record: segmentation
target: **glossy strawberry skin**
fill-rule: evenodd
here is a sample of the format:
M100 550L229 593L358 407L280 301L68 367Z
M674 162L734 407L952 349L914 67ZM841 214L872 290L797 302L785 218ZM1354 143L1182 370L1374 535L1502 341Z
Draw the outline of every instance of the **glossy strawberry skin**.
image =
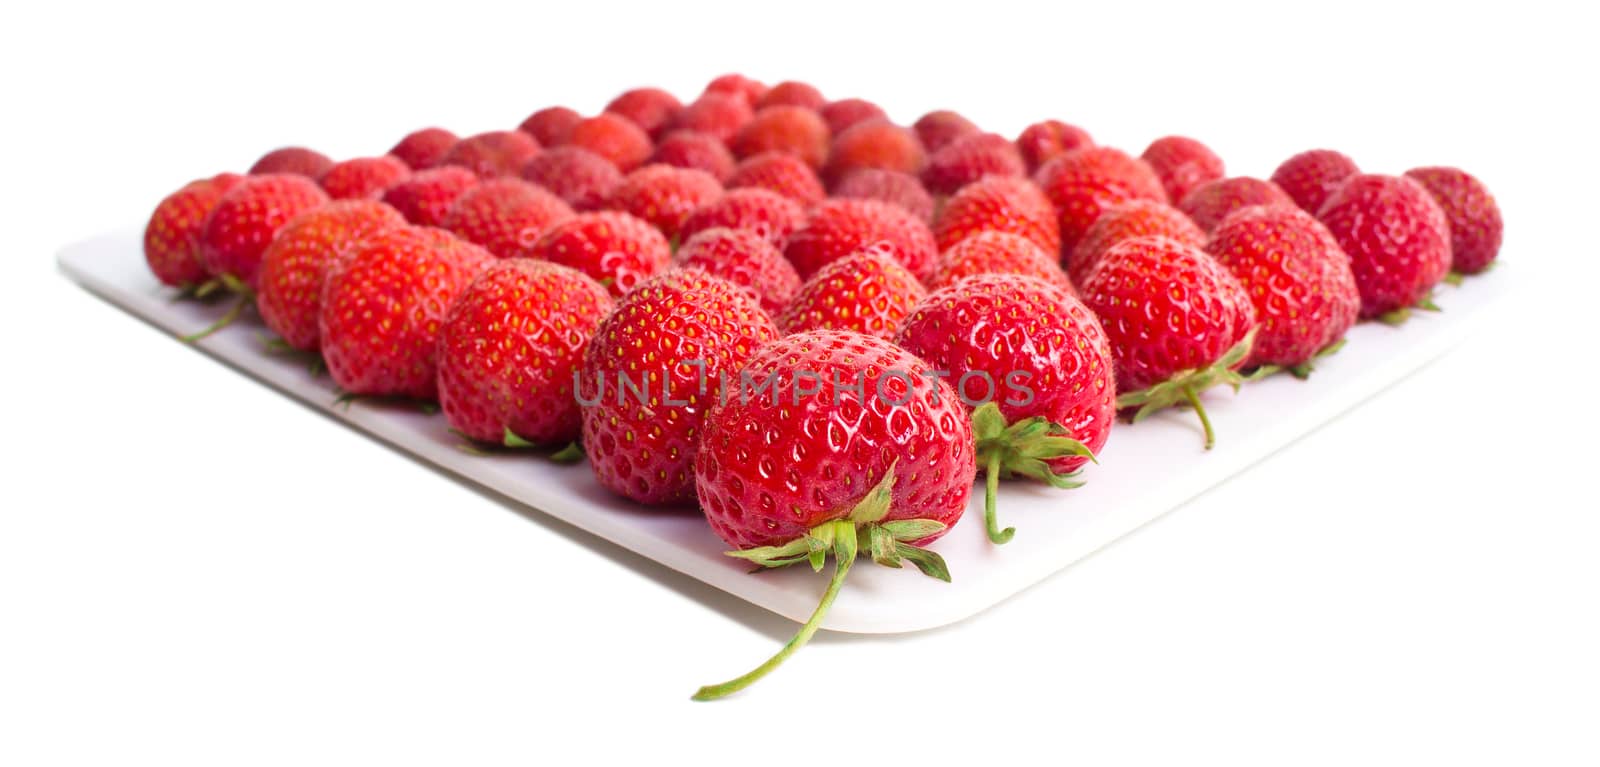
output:
M439 161L439 165L453 165L465 167L485 179L516 176L527 161L541 152L542 146L530 135L520 131L492 131L465 138L456 143Z
M1012 274L988 274L969 278L932 293L917 306L898 331L895 342L939 370L947 371L955 389L968 403L994 401L1008 424L1038 415L1065 428L1067 435L1097 453L1107 441L1116 415L1116 389L1109 340L1095 315L1068 291L1034 278ZM1049 461L1052 470L1059 473L1074 471L1089 460L1082 456L1060 456Z
M775 106L793 106L819 112L828 102L818 89L807 83L796 81L783 81L769 88L756 100L755 106L758 110Z
M495 261L489 253L442 230L423 227L397 226L374 233L352 248L330 268L320 300L319 327L323 357L334 382L345 391L359 395L411 397L428 400L435 398L439 332L452 301L476 275Z
M390 187L383 195L383 202L396 209L412 224L422 226L442 226L451 207L462 194L479 184L478 176L467 169L457 166L443 166L418 172Z
M532 136L544 147L556 147L566 143L573 129L583 118L578 112L563 106L552 106L535 111L519 125L519 130Z
M1347 180L1325 203L1318 216L1348 256L1362 299L1361 318L1371 318L1415 305L1448 273L1451 260L1449 223L1445 215L1424 186L1409 178L1361 173Z
M192 181L162 200L147 223L143 239L143 248L147 264L154 275L164 284L175 287L190 288L203 283L207 277L200 249L207 219L225 193L243 180L242 176L225 173L211 178Z
M659 88L646 87L629 90L619 95L606 105L604 111L622 116L631 121L653 139L660 138L683 107L680 101L671 94Z
M776 319L778 325L786 334L825 329L848 330L881 338L892 338L900 323L928 293L917 279L880 246L872 246L830 263L806 280L787 307Z
M921 174L921 179L930 193L937 195L953 195L965 186L988 176L1023 177L1026 173L1026 166L1014 143L1000 135L989 133L974 133L952 141L933 154Z
M411 168L397 157L385 155L377 157L355 158L338 162L322 175L318 182L332 199L380 199L388 188L404 180L411 175Z
M591 211L601 209L624 176L612 162L583 148L572 146L560 146L544 152L530 160L522 169L522 178L544 188L562 199L577 211Z
M937 214L933 228L938 248L946 251L962 240L979 232L990 231L1008 232L1028 238L1051 254L1060 252L1062 245L1057 214L1050 201L1037 186L1025 179L1005 177L990 177L968 185L947 201Z
M1495 198L1481 181L1462 170L1451 167L1427 167L1409 170L1404 175L1424 185L1446 215L1451 235L1452 269L1463 274L1475 274L1486 270L1498 255L1503 234L1503 220Z
M808 278L826 265L876 243L885 243L899 263L920 279L930 271L939 251L926 223L902 208L878 201L834 198L818 204L810 211L806 223L789 237L784 253L804 279Z
M324 281L328 272L347 250L378 231L405 224L405 219L387 204L365 199L334 201L301 214L284 225L263 254L259 275L256 306L265 324L293 348L314 352L319 347L320 300Z
M684 241L705 230L715 228L728 228L748 231L761 237L780 250L786 242L790 234L804 223L805 213L800 204L773 191L756 187L747 187L729 190L719 198L695 209L686 220L679 235Z
M614 304L605 287L573 269L529 258L499 261L477 276L454 301L442 326L439 340L438 391L441 407L451 426L472 440L500 445L507 430L533 444L556 445L573 442L581 433L580 412L573 387L591 337Z
M614 191L607 205L610 209L622 211L644 220L656 227L671 241L676 241L686 220L695 209L720 197L724 191L721 184L711 175L702 171L657 164L644 166L627 175Z
M755 155L742 160L726 184L729 189L752 187L773 191L806 206L819 202L826 197L826 192L816 172L799 157L785 152L774 151Z
M685 130L714 136L726 146L730 145L740 129L754 116L748 100L739 95L722 93L708 93L683 108L677 115L672 124L673 130Z
M413 132L405 136L387 153L399 159L412 169L418 171L431 168L440 163L454 145L459 141L459 137L451 131L436 127L428 127Z
M698 269L674 270L647 281L622 299L598 328L588 348L579 385L584 445L599 484L619 495L647 505L680 505L694 502L693 462L705 413L719 397L721 375L733 375L759 346L777 338L778 332L751 294ZM628 376L626 386L618 376Z
M965 278L983 274L1017 274L1039 279L1071 294L1074 290L1065 272L1060 268L1053 252L1048 253L1026 237L1008 232L984 231L965 238L942 253L928 282L929 288L935 290L952 285Z
M1305 211L1315 216L1332 193L1349 178L1359 174L1360 170L1353 160L1341 153L1331 150L1311 150L1297 154L1284 161L1273 173L1270 180L1282 189Z
M253 288L263 253L279 229L296 215L329 202L327 195L309 178L293 174L270 174L248 177L224 194L208 218L202 238L201 253L206 272L212 276L228 275Z
M574 213L565 202L539 187L517 178L492 178L484 181L459 196L445 217L444 227L466 240L481 246L499 258L526 257L534 243L553 226L572 217Z
M818 111L835 135L858 123L874 119L888 119L887 115L881 107L870 101L858 98L849 98L830 102Z
M607 287L613 296L620 296L630 291L643 281L667 268L671 260L671 246L666 237L646 221L622 212L604 211L578 214L552 227L529 250L528 257L549 261L578 270Z
M1045 120L1027 126L1016 139L1016 143L1031 173L1051 160L1070 151L1094 146L1094 142L1088 133L1079 127L1056 120Z
M1202 184L1183 198L1179 208L1203 230L1209 233L1229 214L1240 209L1258 205L1289 207L1295 206L1294 200L1272 182L1249 177L1233 177L1210 181Z
M825 122L815 111L803 107L782 105L761 109L743 126L735 137L732 146L735 155L742 159L768 152L777 151L795 155L813 169L820 168L828 156L831 134Z
M935 206L934 200L918 178L909 174L890 170L870 168L853 171L845 176L834 189L834 197L876 200L899 206L924 221L931 220Z
M755 105L768 90L767 86L761 82L736 73L730 73L716 78L708 83L703 94L718 94L735 96L743 100L754 109Z
M768 240L755 231L711 227L685 239L675 255L676 264L688 268L698 268L750 292L769 315L775 316L791 302L801 286L801 279L779 250Z
M1267 364L1290 368L1309 361L1319 352L1342 337L1357 318L1361 298L1348 259L1330 233L1315 218L1294 206L1245 208L1229 215L1212 234L1205 250L1238 278L1255 308L1259 324L1246 367Z
M965 512L976 471L970 419L948 384L931 375L930 365L885 340L846 331L818 331L785 337L760 349L743 368L751 383L742 393L733 391L708 414L694 468L696 493L714 533L736 549L783 544L805 535L813 526L843 517L893 467L896 477L886 520L931 519L948 527L915 543L930 543L952 528ZM749 390L769 380L779 401Z
M248 175L293 174L316 180L333 165L334 161L322 153L303 147L283 147L269 152L257 160L247 172Z
M663 136L656 146L650 162L706 172L721 182L725 182L732 174L736 164L732 155L723 143L713 135L685 130L675 130Z
M823 176L829 184L836 183L850 172L861 169L877 168L913 174L920 173L927 160L926 153L914 132L883 119L877 119L856 124L834 137L829 150Z
M616 114L603 113L593 117L587 118L574 125L567 138L567 144L585 149L610 161L621 173L626 173L645 163L654 149L649 134L629 120Z
M927 152L936 152L951 142L963 136L980 132L979 127L957 112L946 110L935 110L921 116L912 126Z
M1106 251L1120 242L1138 237L1163 236L1197 247L1203 247L1206 241L1206 234L1188 215L1165 203L1148 200L1135 200L1109 209L1100 215L1079 241L1066 260L1066 269L1074 285L1082 285Z
M1169 200L1176 202L1182 201L1192 190L1205 183L1223 178L1226 174L1223 160L1204 144L1192 138L1181 136L1167 136L1154 140L1140 157L1158 174Z
M1057 211L1063 253L1068 253L1104 210L1134 200L1143 199L1166 202L1166 195L1159 179L1146 163L1111 147L1092 147L1069 151L1048 162L1038 170L1035 179Z

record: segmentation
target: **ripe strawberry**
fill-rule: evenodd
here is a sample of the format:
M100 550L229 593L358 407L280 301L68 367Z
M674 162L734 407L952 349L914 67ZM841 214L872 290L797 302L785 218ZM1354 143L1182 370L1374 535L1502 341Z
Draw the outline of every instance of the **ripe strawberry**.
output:
M201 241L208 218L226 192L241 182L245 178L228 172L210 178L192 181L162 200L148 221L143 240L144 253L150 270L163 284L188 290L197 289L208 277L201 255Z
M1312 360L1337 348L1346 331L1356 320L1361 298L1347 257L1323 225L1296 206L1244 208L1226 217L1213 233L1205 250L1237 277L1255 307L1259 325L1246 367L1269 365L1287 369L1302 379L1310 373Z
M694 502L693 461L704 415L721 394L721 376L734 374L757 347L778 337L777 330L751 294L701 270L673 270L647 281L621 299L597 329L586 353L578 388L583 424L583 440L595 475L601 486L621 496L649 505L676 505Z
M653 139L659 138L674 119L683 106L679 100L671 94L658 88L646 87L629 90L619 95L606 105L603 111L622 116L635 124Z
M553 226L572 217L575 213L565 202L539 187L517 178L491 178L461 194L445 216L443 226L468 241L481 246L499 258L527 257L533 244Z
M441 407L451 426L468 438L491 444L563 445L575 441L581 433L580 411L573 390L589 341L614 302L604 287L573 269L542 261L514 259L497 262L478 275L452 303L440 330L437 387Z
M1035 242L1017 234L999 231L982 231L963 239L942 253L928 282L929 288L935 290L951 285L967 277L983 274L1018 274L1038 279L1070 293L1074 289L1061 269L1054 253L1044 251Z
M677 115L672 125L673 129L699 132L713 136L725 145L730 145L738 132L754 115L749 103L743 96L723 93L707 93L683 108Z
M1048 162L1038 170L1035 179L1058 213L1062 253L1068 253L1104 210L1133 200L1144 199L1166 202L1166 196L1159 179L1146 163L1111 147L1091 147L1069 151Z
M1431 290L1449 271L1451 260L1450 229L1445 213L1421 184L1409 178L1362 173L1347 180L1328 198L1318 216L1351 260L1351 267L1361 294L1361 318L1377 318L1392 324L1406 320L1411 306L1434 309L1429 297Z
M207 221L201 241L202 260L207 274L234 283L233 289L254 289L262 254L278 231L285 223L299 214L327 203L329 198L314 182L303 176L291 174L269 174L249 177L240 182L222 196Z
M936 110L923 115L913 124L913 128L927 152L936 152L954 140L963 136L980 132L979 127L960 114L949 110Z
M1195 247L1203 247L1206 241L1206 233L1185 214L1172 206L1152 200L1134 200L1106 210L1083 235L1067 257L1065 263L1068 274L1074 284L1083 285L1094 267L1110 248L1125 240L1158 235L1175 239Z
M588 150L612 162L621 172L626 173L643 164L650 156L653 146L649 135L628 119L608 112L585 119L576 124L569 133L567 144Z
M332 159L321 153L304 147L283 147L269 152L257 160L246 173L250 175L291 174L304 176L313 180L318 178L335 163Z
M1458 275L1479 273L1489 268L1499 252L1503 229L1502 217L1494 197L1481 181L1462 170L1450 167L1426 167L1409 170L1404 174L1425 187L1446 215L1451 235L1452 268Z
M441 226L454 202L468 190L480 184L477 175L465 168L457 166L442 166L421 171L391 186L383 195L383 201L398 211L412 224L422 226Z
M814 170L799 157L785 152L774 151L754 155L741 161L726 184L729 189L752 187L767 189L807 206L822 201L826 196L826 192Z
M380 199L388 188L410 176L411 170L404 162L390 155L351 159L336 163L318 181L332 199Z
M849 330L882 338L892 337L900 323L928 293L913 274L895 260L894 253L880 243L869 245L828 264L805 281L785 310L776 317L777 325L787 334L823 329Z
M724 191L721 184L711 175L702 171L657 164L642 167L628 174L613 192L606 207L628 213L648 222L662 231L670 241L676 242L683 224L695 209L720 197Z
M705 88L703 94L711 94L732 95L742 99L753 109L755 105L767 91L767 86L760 82L735 73L731 73L714 78Z
M814 111L822 110L827 101L815 87L803 82L793 81L785 81L773 86L765 91L754 104L757 110L780 105L801 107Z
M1018 137L1016 143L1030 171L1034 172L1054 158L1074 150L1093 147L1094 143L1088 133L1081 128L1056 120L1046 120L1029 125Z
M785 254L803 278L808 278L829 263L854 253L866 246L881 242L894 259L920 279L930 271L939 251L927 223L900 207L876 201L853 199L829 199L812 208L804 225L791 234L785 246Z
M986 231L1008 232L1026 237L1051 254L1062 252L1062 246L1057 216L1050 202L1039 188L1027 180L1008 177L991 177L968 185L947 201L936 216L933 230L940 250L946 250L975 233Z
M821 108L819 112L835 135L856 124L871 119L887 119L887 115L881 107L870 101L858 98L848 98L830 102Z
M767 152L785 152L797 156L813 169L820 167L826 158L829 150L830 131L821 117L812 110L796 106L775 106L759 110L736 134L732 146L734 153L742 159Z
M1110 341L1117 377L1118 407L1138 407L1135 422L1160 409L1186 402L1194 408L1204 428L1206 449L1214 445L1214 432L1198 395L1218 383L1238 387L1243 378L1235 371L1249 356L1256 320L1254 308L1239 281L1225 268L1199 248L1160 236L1127 240L1110 249L1082 287L1083 302L1098 315Z
M678 265L690 268L698 268L750 292L769 315L775 316L791 302L801 286L800 277L778 249L769 241L754 231L710 227L685 240L675 255Z
M1249 177L1233 177L1207 182L1194 189L1179 203L1179 209L1189 216L1202 229L1209 233L1230 213L1241 208L1261 205L1270 206L1294 206L1293 199L1271 182Z
M421 170L434 167L444 158L459 139L453 132L437 127L428 127L413 132L405 136L387 153L397 158L414 170Z
M894 341L936 369L948 372L957 395L971 408L978 463L987 477L985 515L988 537L996 545L1010 541L1015 528L999 529L995 511L1000 477L1020 475L1064 488L1079 485L1071 476L1106 443L1116 414L1116 390L1109 342L1095 315L1067 290L1034 278L1012 274L990 274L971 277L929 294L903 323Z
M461 140L454 145L437 164L442 165L454 165L467 168L485 179L516 176L525 163L541 151L541 146L533 137L520 131L494 131L475 135Z
M831 145L823 175L830 185L836 183L847 174L859 169L878 168L914 174L919 173L927 161L926 154L914 132L884 120L870 120L854 125L836 136Z
M552 106L534 112L519 125L519 130L532 136L544 147L556 147L566 143L573 129L583 118L578 112L563 106Z
M1182 201L1193 190L1203 184L1224 178L1225 170L1223 160L1201 142L1184 136L1166 136L1152 142L1140 157L1156 172L1170 201Z
M712 530L735 550L729 554L769 568L805 561L819 571L831 550L835 558L834 574L815 612L778 654L753 671L724 683L700 688L694 699L707 701L737 692L764 676L807 642L824 619L859 551L884 566L899 567L907 560L925 574L948 582L950 572L937 554L922 547L943 535L964 514L975 473L971 426L948 384L934 377L927 364L887 341L849 332L821 331L785 337L758 350L737 377L752 382L715 405L707 416L694 467L695 489ZM765 383L775 394L770 397L750 391Z
M576 146L560 146L540 154L529 161L522 170L522 178L544 188L562 199L577 211L590 211L602 208L622 179L622 174L613 163L594 153Z
M576 269L606 286L613 296L620 296L632 290L642 281L667 268L671 259L671 247L665 236L648 222L625 213L606 211L577 214L554 226L535 242L528 253L528 257L545 260Z
M1282 189L1304 210L1316 216L1329 196L1349 178L1361 172L1353 160L1337 151L1329 150L1310 150L1296 155L1283 162L1275 171L1270 180Z
M314 352L319 346L319 301L327 272L346 251L377 231L405 224L403 217L387 204L367 199L336 200L300 214L282 227L262 256L256 305L265 324L292 348Z
M426 400L435 399L439 332L449 305L474 277L495 261L489 253L440 229L400 225L380 230L363 238L330 266L320 298L319 327L322 354L334 382L346 392L356 395L411 397Z
M736 161L724 144L716 137L708 134L676 129L664 136L656 146L650 162L677 167L704 171L721 182L726 181L733 173Z
M899 206L924 221L931 220L935 206L933 199L918 178L906 173L886 169L866 168L848 173L834 188L834 197L876 200Z
M1027 171L1024 162L1014 143L995 133L974 133L953 140L932 155L921 175L922 182L931 193L942 196L954 194L963 187L988 176L1023 177Z
M705 230L723 227L748 231L767 240L774 247L781 248L793 231L803 224L805 215L800 204L770 190L754 187L728 190L722 197L701 206L691 213L680 231L680 237L685 240Z

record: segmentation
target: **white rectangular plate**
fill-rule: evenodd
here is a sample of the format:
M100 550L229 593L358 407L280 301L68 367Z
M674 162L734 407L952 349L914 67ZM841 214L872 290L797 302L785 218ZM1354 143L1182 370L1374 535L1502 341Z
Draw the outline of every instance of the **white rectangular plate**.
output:
M827 629L867 634L923 630L959 621L988 608L1147 523L1302 436L1413 371L1460 340L1508 285L1504 269L1456 288L1441 286L1436 297L1443 313L1420 312L1400 329L1369 323L1352 328L1344 350L1322 362L1307 382L1281 375L1248 385L1238 396L1223 388L1207 393L1208 409L1220 439L1215 449L1206 453L1193 414L1169 410L1135 426L1119 424L1081 489L1062 491L1031 483L1011 482L1002 487L1002 521L1019 529L1015 540L1001 548L990 545L982 532L982 487L976 487L967 519L933 547L947 559L955 582L948 584L918 575L912 568L857 567L824 624ZM746 563L723 556L724 547L696 512L642 508L609 495L596 484L585 464L561 466L536 457L507 453L476 456L460 449L461 440L449 432L443 416L360 402L336 408L332 381L313 376L302 357L268 353L262 342L264 328L249 314L246 319L196 344L197 348L324 413L438 467L793 620L804 620L814 607L825 581L804 566L752 575ZM145 270L138 232L122 232L70 245L58 256L61 269L91 292L176 336L201 330L224 311L225 305L178 301Z

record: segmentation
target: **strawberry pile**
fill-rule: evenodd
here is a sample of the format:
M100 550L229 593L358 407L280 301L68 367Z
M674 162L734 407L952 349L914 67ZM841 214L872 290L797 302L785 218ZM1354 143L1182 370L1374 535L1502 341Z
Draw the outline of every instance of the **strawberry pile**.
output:
M1215 440L1203 395L1281 371L1304 379L1359 320L1401 324L1416 309L1432 310L1435 285L1488 270L1498 254L1503 224L1494 198L1480 180L1455 167L1420 167L1398 175L1364 173L1343 153L1315 149L1287 159L1267 177L1229 176L1219 155L1192 137L1162 136L1138 155L1097 143L1084 129L1050 118L1025 127L1013 141L946 109L901 126L864 98L827 99L812 85L723 75L686 103L656 87L627 90L590 117L560 105L535 111L516 128L463 136L433 126L409 133L384 154L338 161L301 146L267 152L243 175L224 173L188 183L159 203L146 228L143 252L156 279L198 301L232 294L232 306L200 338L254 308L282 346L318 356L344 397L384 397L440 406L453 432L481 447L587 462L600 486L634 504L698 510L732 556L761 567L834 566L818 609L780 653L752 672L695 694L705 700L739 691L783 662L815 633L857 559L950 580L933 543L959 522L982 473L987 539L1004 545L1016 531L997 522L1001 479L1020 478L1070 489L1116 431L1169 406L1192 409L1208 450Z

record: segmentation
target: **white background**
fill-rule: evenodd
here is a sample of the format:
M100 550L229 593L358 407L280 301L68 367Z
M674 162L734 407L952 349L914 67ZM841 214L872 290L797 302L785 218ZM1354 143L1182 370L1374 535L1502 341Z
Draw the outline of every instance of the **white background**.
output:
M1600 760L1595 435L1596 152L1594 22L1530 2L1482 12L1460 3L1166 8L833 3L539 7L458 2L344 8L326 2L7 5L0 31L4 91L0 324L6 344L0 530L0 765L562 764L604 754L657 761L992 760L1039 754L1083 764L1593 764ZM160 197L192 177L245 168L266 148L300 142L339 157L382 152L408 130L437 122L460 133L513 126L537 107L563 103L589 113L632 84L664 85L688 101L710 77L734 69L765 79L806 78L832 97L866 96L906 123L930 108L951 107L1008 136L1036 118L1064 118L1133 153L1166 132L1202 138L1239 174L1267 175L1281 158L1313 146L1338 147L1372 171L1457 163L1494 189L1508 221L1504 257L1520 288L1495 326L1381 396L1148 528L983 615L946 629L900 637L821 636L786 667L733 701L691 705L688 693L759 662L793 626L552 521L526 515L430 471L218 365L84 293L53 271L58 246L111 228L141 224Z

